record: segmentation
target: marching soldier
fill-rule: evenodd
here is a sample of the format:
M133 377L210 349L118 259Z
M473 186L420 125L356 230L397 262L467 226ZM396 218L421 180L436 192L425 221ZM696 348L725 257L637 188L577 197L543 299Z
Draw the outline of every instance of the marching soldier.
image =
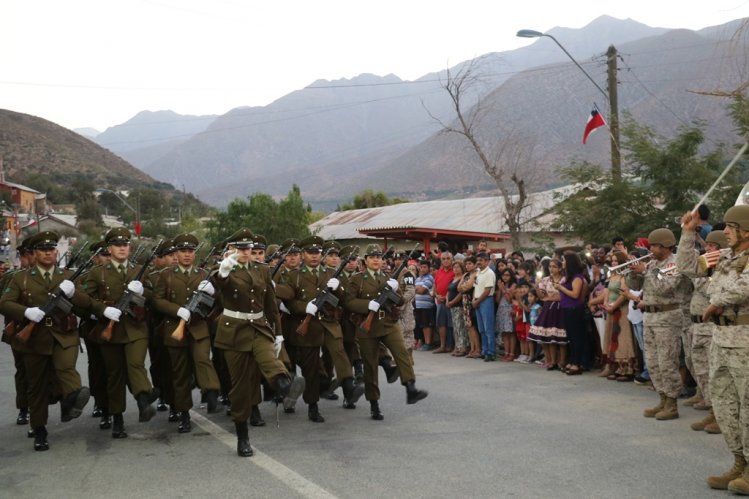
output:
M724 232L729 248L722 249L716 258L708 254L707 266L715 266L707 291L709 304L703 315L703 320L712 320L715 324L710 352L710 380L709 384L714 413L728 447L735 459L733 467L724 474L707 478L708 485L715 489L727 489L738 494L749 495L749 468L746 463L749 458L749 393L746 389L749 383L749 205L740 205L729 208L724 216L725 227ZM699 220L695 214L687 213L682 217L683 229L682 244L693 244Z
M149 379L144 365L148 344L148 329L145 320L145 307L134 307L134 318L127 314L122 317L122 311L113 306L127 290L136 295L144 296L144 285L134 278L140 269L128 261L130 250L130 232L125 228L113 228L105 236L105 243L111 256L110 262L106 265L92 270L88 275L83 287L92 299L92 309L99 318L95 331L103 340L100 346L107 373L107 387L109 410L113 417L112 430L112 438L119 439L128 437L124 427L123 413L126 407L126 384L136 399L139 411L139 421L144 422L148 421L154 416L156 411L152 404L158 397L158 391L154 390ZM111 338L107 338L102 335L111 326Z
M351 315L343 312L341 321L344 349L352 365L356 382L359 383L364 383L363 362L360 355L358 342L356 338L356 330L357 326L351 321ZM345 291L351 278L358 270L358 257L352 254L354 249L353 246L346 246L341 249L340 253L341 259L348 261L343 271L339 277L341 284L341 289ZM344 407L350 409L355 409L355 405L349 404L344 400Z
M190 410L193 406L192 393L192 373L194 372L199 387L206 397L208 414L220 411L218 399L220 385L218 377L210 359L210 337L206 319L195 311L186 308L194 292L199 291L212 296L215 292L212 284L207 281L208 274L205 270L194 268L195 253L198 243L197 238L190 234L182 234L173 239L173 246L176 250L177 267L163 269L159 274L153 297L153 307L164 318L159 332L169 355L171 367L171 377L174 388L174 407L179 413L180 421L177 432L186 433L191 431ZM182 337L178 333L178 326L185 328Z
M658 420L668 420L678 418L677 398L682 388L679 370L679 358L681 347L681 336L685 323L685 311L693 288L689 279L676 271L676 257L673 252L676 241L673 232L662 227L651 232L648 237L653 258L647 265L643 286L643 297L638 306L645 311L644 324L645 353L648 367L653 385L660 398L659 404L644 411L644 417L654 417ZM639 270L645 265L640 265Z
M299 268L301 261L301 250L299 246L299 240L292 238L288 238L281 245L280 252L283 256L284 261L279 271L273 278L274 282L278 285L283 281L285 275L290 272ZM279 305L281 321L280 324L284 341L287 341L300 325L301 321L293 317L282 300ZM293 299L293 291L289 286L281 285L275 289L277 299L284 300ZM283 400L284 412L288 414L295 413L296 400L289 398ZM297 371L294 359L289 359L288 367L293 372Z
M700 258L699 253L694 246L694 239L689 240L696 232L683 231L677 253L677 270L692 279L694 290L690 303L691 333L691 363L693 367L692 373L702 394L703 404L711 408L711 400L709 386L709 352L713 334L714 324L709 321L703 321L703 315L709 304L709 298L707 291L713 269L699 262L706 262L706 258ZM712 231L705 237L705 245L708 255L717 255L720 250L727 248L727 240L722 231ZM690 427L696 431L706 431L710 433L722 433L716 421L712 407L710 412L703 420L693 423Z
M387 286L395 293L401 297L402 291L397 280L385 276L381 271L383 261L381 248L375 244L369 244L364 256L365 270L352 277L345 292L344 308L356 315L363 324L370 313L374 316L368 332L360 326L357 332L361 355L364 362L365 388L366 399L370 401L371 416L375 421L384 419L378 403L380 396L378 385L378 355L380 342L390 350L399 369L401 382L406 388L407 404L413 404L427 397L428 392L415 388L415 376L409 354L406 350L398 320L387 306L383 307L378 299Z
M30 421L35 435L34 448L37 452L49 450L47 426L51 376L55 374L59 383L63 397L61 401L61 421L66 422L78 417L90 398L90 390L81 384L81 378L76 369L79 341L76 318L71 314L46 314L40 307L48 303L50 293L61 293L74 305L86 309L92 304L85 293L76 290L75 284L69 280L70 272L56 267L58 234L47 231L33 236L27 244L34 252L35 266L14 274L6 286L0 300L0 313L22 326L12 339L14 348L22 353L28 384L28 402L30 406ZM21 340L25 327L31 328L29 339Z
M249 441L247 421L251 413L250 381L256 364L279 396L297 398L304 389L302 380L292 377L278 357L283 341L283 337L274 335L272 323L278 327L279 315L273 285L268 267L251 261L252 233L245 228L230 244L228 256L223 260L213 278L220 291L224 308L219 318L215 342L216 347L222 349L231 375L232 388L229 394L231 401L231 416L237 432L237 453L244 458L253 454Z
M320 414L318 404L320 393L321 348L324 346L330 354L339 380L341 380L345 399L354 404L363 393L361 386L355 386L351 364L343 348L343 334L334 309L319 307L315 304L315 299L324 287L328 287L334 293L339 289L340 281L332 276L334 272L320 265L323 240L317 236L312 236L301 241L303 266L299 269L285 273L279 284L291 288L294 297L284 300L292 318L300 325L293 331L288 331L287 344L294 362L301 367L306 383L303 399L308 405L308 417L312 422L324 423L324 417ZM307 330L303 335L299 331L306 317L310 316Z

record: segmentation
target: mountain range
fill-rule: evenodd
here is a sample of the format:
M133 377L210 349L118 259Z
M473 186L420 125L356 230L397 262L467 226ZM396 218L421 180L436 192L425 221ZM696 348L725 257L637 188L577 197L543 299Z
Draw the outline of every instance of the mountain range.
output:
M444 87L448 74L444 69L407 82L394 75L378 76L369 74L333 81L319 80L264 107L238 107L221 116L181 116L169 111L145 112L92 138L156 179L186 188L211 205L224 206L232 199L258 192L284 196L294 182L300 186L305 199L318 209L331 209L367 187L414 200L469 195L494 187L462 136L441 133L442 124L453 124L455 115ZM612 43L618 50L619 109L665 136L698 120L708 124L706 134L709 145L737 141L724 99L702 95L699 91L732 90L746 79L747 36L734 36L742 20L698 31L652 28L630 19L621 20L603 15L581 29L555 28L547 32L561 42L601 87L606 87L605 49ZM517 167L533 171L533 186L540 188L559 183L554 169L576 159L609 165L609 142L604 131L597 132L584 147L581 142L583 126L595 102L607 116L607 100L551 40L545 37L524 48L486 55L448 69L453 76L470 66L481 78L463 96L464 109L482 110L476 133L486 144L499 144Z

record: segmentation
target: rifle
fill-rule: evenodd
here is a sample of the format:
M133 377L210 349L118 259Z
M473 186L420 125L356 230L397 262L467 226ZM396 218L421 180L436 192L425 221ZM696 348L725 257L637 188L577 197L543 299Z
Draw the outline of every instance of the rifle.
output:
M215 298L206 292L200 289L193 291L191 298L185 307L190 311L191 315L196 314L204 319L208 317L212 309L215 302ZM182 341L184 337L185 327L187 323L184 319L180 319L179 324L171 334L171 337L178 341Z
M67 263L64 268L67 270L71 269L73 266L78 260L85 249L89 246L88 242L84 242L75 254L73 254L69 261ZM60 261L59 263L58 261L58 267L59 265Z
M58 286L54 291L48 294L47 302L40 308L44 313L46 317L64 317L68 315L72 309L73 305ZM34 322L29 322L16 336L20 342L26 343L30 337L38 323ZM69 280L73 282L93 263L95 256L101 251L101 247L81 266L79 267Z
M218 251L220 242L219 244L214 245L205 256L198 264L197 267L200 268L205 268L205 267L208 263L210 259L213 255L217 254L217 249ZM196 252L197 254L197 249Z
M123 294L114 306L125 314L135 317L133 307L141 307L145 306L145 297L137 294L126 288ZM155 257L159 247L163 240L159 240L133 280L140 281L145 273L150 263ZM115 320L110 320L108 324L102 332L100 337L106 341L110 341L115 323Z
M385 285L383 289L381 289L379 294L374 300L380 305L380 309L389 310L393 305L397 306L402 303L402 297L392 290L389 285ZM404 259L400 266L391 274L391 278L396 279L405 267L410 259L414 256L419 244L418 242L408 256L408 257ZM360 326L364 331L369 332L376 313L370 310L366 319Z
M279 260L274 268L271 273L271 280L273 279L280 269L283 264L285 260L285 257L289 252L293 245L290 245L284 252L279 255ZM278 251L274 253L274 255L279 252ZM269 261L273 259L271 257L271 259Z
M145 246L144 245L140 245L129 259L130 263L136 264L138 259L141 254L145 250ZM155 247L158 247L158 243L157 246Z
M337 306L339 302L339 300L328 286L325 286L318 294L312 302L317 306L318 310L322 310L326 306L333 308ZM303 321L297 329L296 332L301 335L306 335L313 315L307 314ZM338 277L347 265L350 258L341 261L332 277L333 278L338 278ZM359 250L359 246L355 246L349 256L356 256Z
M16 332L16 326L15 321L11 320L5 324L3 330L9 339L14 336ZM15 273L17 273L26 269L20 268L7 271L3 274L3 277L7 277L9 281Z

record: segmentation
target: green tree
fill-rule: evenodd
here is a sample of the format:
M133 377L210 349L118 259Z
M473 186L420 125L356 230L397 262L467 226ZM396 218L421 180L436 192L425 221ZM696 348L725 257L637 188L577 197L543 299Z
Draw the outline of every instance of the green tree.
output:
M338 211L345 211L357 209L371 208L385 206L407 202L407 200L400 198L389 198L385 192L381 191L376 192L371 189L367 189L355 195L350 203L346 203L342 206L340 206Z

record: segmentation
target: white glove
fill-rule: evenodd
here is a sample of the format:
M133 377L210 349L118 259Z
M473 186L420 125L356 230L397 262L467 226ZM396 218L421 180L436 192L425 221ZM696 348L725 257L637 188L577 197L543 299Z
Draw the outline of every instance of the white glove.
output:
M377 312L379 310L380 306L380 304L374 300L371 300L368 305L368 309L373 312Z
M284 340L283 336L278 335L280 336L275 336L274 345L274 351L275 355L277 358L279 357Z
M399 288L399 284L395 279L391 278L387 280L387 284L390 286L393 291L393 292L397 292Z
M215 289L213 285L208 281L204 280L199 283L198 288L199 291L202 291L212 296L215 294Z
M307 304L306 309L306 313L313 316L317 314L318 310L318 308L314 303L314 299Z
M144 291L143 284L139 281L132 281L128 283L127 288L129 290L133 293L137 295L142 296Z
M287 307L285 306L284 302L281 302L279 306L280 311L289 315L291 315L291 313Z
M75 292L75 284L71 281L66 279L62 281L59 285L60 290L64 293L67 298L72 298Z
M38 307L28 307L24 312L24 316L29 320L33 322L38 323L44 319L45 315L43 311Z
M221 263L219 267L219 274L222 278L226 278L237 263L238 253L232 253L224 259Z
M122 312L122 311L116 308L112 307L106 307L103 313L104 317L108 319L112 320L116 322L119 322Z
M187 322L190 320L191 315L190 311L186 308L184 307L180 307L177 312L177 316L181 319Z
M331 278L327 281L326 285L327 287L333 289L331 290L336 291L340 285L340 283L339 279L335 278Z

